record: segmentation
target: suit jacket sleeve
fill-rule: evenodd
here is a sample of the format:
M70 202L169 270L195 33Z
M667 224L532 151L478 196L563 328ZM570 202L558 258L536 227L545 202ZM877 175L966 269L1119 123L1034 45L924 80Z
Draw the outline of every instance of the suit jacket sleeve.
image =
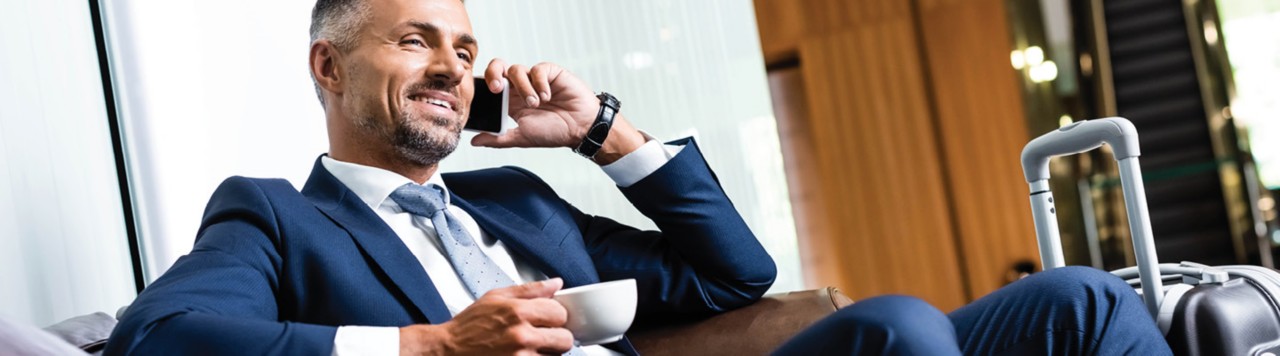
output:
M281 262L278 250L280 231L270 201L258 184L246 178L234 177L224 182L213 195L208 206L192 252L181 258L161 277L140 294L114 330L106 349L108 355L137 354L177 355L192 354L301 354L328 355L332 350L336 327L279 321L275 294Z
M620 189L630 202L657 225L660 231L641 231L606 218L584 214L570 206L585 240L588 251L602 280L636 278L639 295L638 322L721 312L747 305L759 299L772 284L776 275L775 263L750 230L725 193L692 139L673 142L687 146L661 168L633 185Z

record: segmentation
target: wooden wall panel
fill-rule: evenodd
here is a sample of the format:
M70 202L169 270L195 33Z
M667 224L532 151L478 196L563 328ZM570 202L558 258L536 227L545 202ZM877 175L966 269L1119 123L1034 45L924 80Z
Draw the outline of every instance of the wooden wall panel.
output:
M789 158L784 160L785 172L811 172L807 174L787 174L787 178L793 214L796 221L796 234L800 237L797 242L801 257L801 268L804 273L805 285L817 287L832 285L833 281L843 280L841 258L838 250L832 248L831 220L825 210L827 193L821 186L820 177L817 173L819 166L813 141L812 124L809 119L803 75L797 66L769 71L768 78L783 156Z
M935 0L921 2L920 25L933 95L947 176L947 188L950 193L959 236L961 257L971 295L975 299L1006 284L1006 273L1018 261L1038 262L1038 258L1026 187L1020 164L1020 149L1029 139L1016 73L1010 66L1008 55L1012 49L1003 0Z
M966 302L962 278L957 268L956 250L932 122L927 109L929 104L914 29L909 16L850 25L830 35L807 36L799 45L818 169L820 187L827 193L824 210L833 223L830 240L842 263L837 271L807 271L838 278L835 283L856 299L890 293L916 295L947 311Z
M762 50L766 63L774 63L795 58L798 49L797 45L804 33L804 22L799 7L790 1L778 1L769 0L754 2Z
M793 198L805 262L806 283L813 287L835 284L856 299L890 293L916 295L947 311L1000 287L1014 261L1037 260L1024 183L1021 179L1019 153L1027 138L1019 92L1008 61L1009 35L1002 0L756 0L763 49L791 53L798 59L803 95L778 95L775 85L775 108L793 106L795 100L804 100L803 109L789 108L779 116L789 179L799 192Z

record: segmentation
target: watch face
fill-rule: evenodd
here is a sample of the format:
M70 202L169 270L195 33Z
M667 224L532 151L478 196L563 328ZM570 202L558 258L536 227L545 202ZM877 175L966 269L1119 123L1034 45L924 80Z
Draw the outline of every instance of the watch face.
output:
M600 100L602 105L608 107L613 108L615 112L620 109L620 102L617 98L610 94L605 92L603 92L597 96Z

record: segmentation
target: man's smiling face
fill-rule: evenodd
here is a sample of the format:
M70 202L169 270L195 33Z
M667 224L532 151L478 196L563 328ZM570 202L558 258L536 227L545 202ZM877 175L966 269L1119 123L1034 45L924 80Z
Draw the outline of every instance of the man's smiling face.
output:
M367 0L370 10L367 19L359 29L352 46L342 58L346 79L342 97L343 107L361 130L377 138L374 143L391 145L399 157L419 165L433 165L456 149L469 109L469 105L475 89L471 73L478 47L465 8L459 0Z

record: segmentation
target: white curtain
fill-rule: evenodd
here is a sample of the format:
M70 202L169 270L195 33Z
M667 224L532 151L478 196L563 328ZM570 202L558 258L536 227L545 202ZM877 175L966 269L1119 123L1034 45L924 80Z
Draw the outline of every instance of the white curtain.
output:
M306 66L310 1L248 1L140 0L109 2L109 24L131 155L130 167L137 193L148 280L154 279L190 247L206 199L220 181L230 175L284 177L301 186L316 156L327 149L322 110L316 101ZM623 100L623 112L640 128L662 140L694 135L741 213L779 264L780 276L774 290L794 290L802 287L793 223L751 0L713 1L548 0L542 1L469 0L467 4L481 48L481 64L496 55L516 63L557 62L591 83L596 91L609 91ZM520 165L542 176L568 200L587 212L608 216L639 227L652 228L653 224L633 210L598 167L566 150L493 150L466 146L445 161L444 170L453 171L501 165Z
M16 322L45 326L73 316L100 311L112 313L136 295L128 246L91 19L87 1L80 0L7 1L0 12L0 317Z

